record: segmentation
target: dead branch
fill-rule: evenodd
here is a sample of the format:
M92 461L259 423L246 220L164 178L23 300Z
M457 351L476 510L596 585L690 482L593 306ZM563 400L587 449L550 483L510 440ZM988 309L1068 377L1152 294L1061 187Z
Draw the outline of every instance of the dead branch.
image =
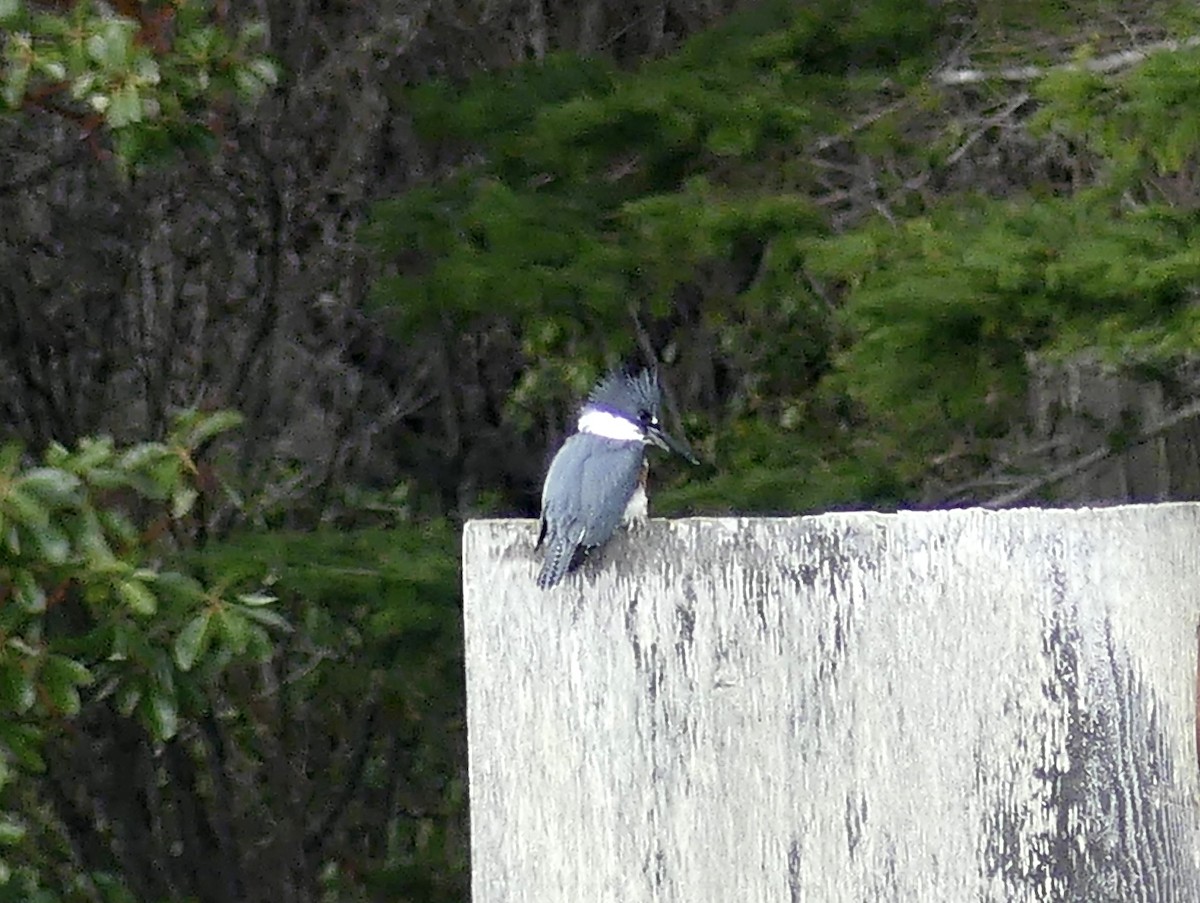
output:
M1033 65L1009 67L997 70L967 69L945 70L934 75L934 82L943 86L957 86L992 81L1027 82L1039 79L1051 72L1085 71L1100 74L1115 72L1141 63L1151 55L1162 52L1176 52L1180 50L1200 46L1200 35L1181 40L1170 39L1152 43L1140 48L1121 51L1081 62L1067 62L1050 66L1037 66Z
M983 503L984 508L1001 508L1023 500L1044 488L1087 470L1120 452L1105 444L1061 466L1031 479L1016 489L993 498ZM1156 437L1182 423L1200 415L1200 401L1186 406L1140 431L1127 448L1136 446Z

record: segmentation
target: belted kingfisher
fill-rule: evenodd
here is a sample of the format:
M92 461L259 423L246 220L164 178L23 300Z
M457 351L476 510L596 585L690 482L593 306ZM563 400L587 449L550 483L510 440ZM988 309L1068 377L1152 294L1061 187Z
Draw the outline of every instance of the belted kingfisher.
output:
M661 389L655 369L612 371L595 386L580 412L576 432L568 438L553 459L544 482L538 547L547 542L545 556L536 584L545 590L554 586L569 572L578 567L589 552L607 542L621 524L646 518L648 506L645 485L648 468L644 450L649 443L676 453L695 464L699 462L686 446L660 429Z

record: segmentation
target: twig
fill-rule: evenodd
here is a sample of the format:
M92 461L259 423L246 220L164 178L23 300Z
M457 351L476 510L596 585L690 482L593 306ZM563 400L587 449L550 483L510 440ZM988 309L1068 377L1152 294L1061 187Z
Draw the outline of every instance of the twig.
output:
M981 126L947 157L945 165L951 166L957 163L971 147L993 128L1000 125L1022 106L1029 101L1031 95L1027 92L1022 92L1014 98L998 113L987 118Z
M855 134L867 128L886 116L898 111L911 102L911 98L906 97L886 105L859 118L852 123L843 131L837 134L824 136L813 143L808 152L813 153L819 153L835 145L846 141Z
M972 146L980 140L992 129L999 126L1029 100L1031 95L1027 92L1021 92L1004 106L1000 111L986 118L981 126L963 141L947 158L943 166L947 169L957 164ZM889 200L899 198L906 194L918 191L925 187L935 174L934 170L926 169L905 181L891 196ZM832 195L818 200L816 204L821 205ZM885 213L888 220L892 222L892 218ZM879 210L879 203L874 205Z

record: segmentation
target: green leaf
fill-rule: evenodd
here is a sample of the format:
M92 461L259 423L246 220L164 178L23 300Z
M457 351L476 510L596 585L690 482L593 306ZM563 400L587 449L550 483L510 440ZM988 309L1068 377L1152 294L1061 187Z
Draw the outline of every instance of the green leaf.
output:
M89 668L81 662L67 656L56 655L51 658L71 681L79 686L87 686L93 682L94 676Z
M145 616L153 615L157 608L157 601L153 593L140 581L132 579L117 582L116 589L123 602L133 611L137 614Z
M14 584L16 601L28 612L35 614L44 612L46 607L46 597L45 592L32 573L24 569L20 569L15 572L13 580Z
M40 57L36 62L36 67L39 72L52 80L57 82L66 80L67 75L67 71L66 67L61 60L44 57Z
M43 526L32 526L30 531L38 547L38 552L47 563L57 565L65 563L69 558L71 551L70 543L67 537L58 527L48 524ZM10 546L13 544L10 538Z
M235 411L221 411L209 413L192 411L180 415L173 431L177 444L189 449L195 449L208 440L221 433L240 426L244 419L242 415Z
M272 60L260 57L251 61L248 65L249 70L253 72L260 82L265 86L273 86L278 83L279 75L279 68Z
M120 510L102 510L97 512L98 518L105 533L121 543L131 547L138 544L140 533L131 521Z
M15 18L21 10L21 0L0 0L0 23L6 20Z
M49 512L42 501L31 496L14 485L0 500L9 516L15 521L32 528L45 528L49 523Z
M239 655L245 652L249 639L249 624L245 616L240 612L228 607L222 607L217 611L216 624L221 638L231 651Z
M720 124L706 136L705 143L709 150L719 156L745 156L753 150L758 138L750 124L743 121L736 121Z
M131 649L137 638L137 633L133 625L123 618L113 624L112 635L112 646L107 661L124 661L130 659Z
M8 748L17 763L28 770L40 773L45 770L45 764L39 749L41 742L41 730L34 725L0 720L0 742Z
M80 440L79 449L74 457L73 464L78 473L92 470L111 461L114 451L112 440L106 436L99 438L85 438Z
M16 484L48 504L62 506L76 501L81 482L77 476L56 468L43 467L28 470Z
M237 67L233 73L235 84L240 95L243 100L252 101L260 97L267 86L274 82L264 82L260 77L258 72L248 67Z
M142 99L136 85L130 84L125 84L112 95L107 109L106 118L109 125L114 129L119 129L141 121L143 117Z
M152 86L158 84L161 80L161 74L157 63L151 57L143 57L137 61L134 70L139 83Z
M29 643L26 638L18 635L9 637L5 645L10 649L18 652L30 658L37 658L40 654L39 650Z
M0 94L10 107L19 107L24 97L28 84L30 69L29 63L18 59L11 61L4 71L2 87L0 90Z
M118 462L119 466L128 470L142 470L165 458L173 456L171 450L161 443L152 442L135 445L120 455Z
M208 628L212 613L210 609L206 609L191 619L180 632L176 639L174 646L174 654L175 660L180 669L186 672L191 669L202 653L208 638Z
M238 601L244 605L255 607L267 605L278 601L277 597L271 595L259 593L251 593L237 596Z
M23 714L31 708L36 700L36 694L33 682L28 670L17 662L9 661L0 665L0 708L4 709L6 715L12 713Z
M151 659L149 665L150 676L153 682L151 686L152 692L166 693L173 698L175 693L175 684L174 677L176 669L169 649L156 647L151 650Z
M45 662L41 674L41 682L53 707L59 712L71 718L78 713L81 706L77 685L75 670L65 663L70 661L61 656L52 656Z
M156 462L149 470L149 474L154 486L154 490L151 494L153 498L168 499L180 484L182 463L176 453L171 455Z
M157 574L153 579L158 594L179 601L187 603L195 603L205 598L205 591L202 585L193 577L177 572L169 571Z
M142 688L138 684L126 683L121 686L116 695L116 702L117 710L125 717L131 716L138 706L143 696Z
M25 838L27 831L25 825L10 813L0 813L0 846L12 846L20 842Z
M72 718L79 714L81 707L81 699L77 688L71 684L56 685L54 689L47 688L53 705L62 715Z
M190 487L184 486L176 489L172 495L171 510L172 518L177 519L184 517L192 508L198 496L198 492Z
M20 464L24 450L22 445L18 442L14 441L9 441L0 446L0 474L10 475L16 471Z
M289 633L293 630L292 626L285 617L274 611L261 608L246 608L241 613L247 618L265 626Z
M79 532L77 538L78 547L85 553L91 566L97 569L105 569L111 567L116 561L116 557L109 546L102 523L94 510L89 508L84 511L79 521Z
M86 44L88 53L93 60L109 71L117 71L127 67L133 50L132 37L135 24L127 20L113 18L106 20L100 30L89 38Z
M178 712L176 698L156 689L151 691L148 708L146 707L145 714L152 733L157 740L166 741L174 737L178 729Z

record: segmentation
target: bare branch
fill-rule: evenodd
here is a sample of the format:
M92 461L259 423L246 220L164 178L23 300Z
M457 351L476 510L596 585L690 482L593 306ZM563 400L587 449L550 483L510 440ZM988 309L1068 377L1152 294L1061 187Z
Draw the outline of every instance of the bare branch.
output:
M1004 507L1026 499L1041 489L1087 470L1119 452L1106 445L1095 449L1059 467L1035 477L1016 489L995 497L984 503L984 507L993 508ZM1190 419L1200 416L1200 401L1183 408L1140 431L1128 447L1139 445Z
M1175 52L1184 49L1200 46L1200 36L1195 36L1182 40L1171 39L1155 42L1140 48L1121 51L1081 62L1069 62L1048 66L1017 66L994 70L970 69L945 70L934 75L935 83L945 86L957 86L993 81L1025 82L1039 79L1054 71L1086 71L1101 74L1114 72L1139 64L1152 55L1161 52Z
M899 111L912 102L912 97L904 97L862 116L849 125L846 129L836 134L823 136L812 144L809 149L809 153L819 153L847 140L854 135L869 127L885 117Z

